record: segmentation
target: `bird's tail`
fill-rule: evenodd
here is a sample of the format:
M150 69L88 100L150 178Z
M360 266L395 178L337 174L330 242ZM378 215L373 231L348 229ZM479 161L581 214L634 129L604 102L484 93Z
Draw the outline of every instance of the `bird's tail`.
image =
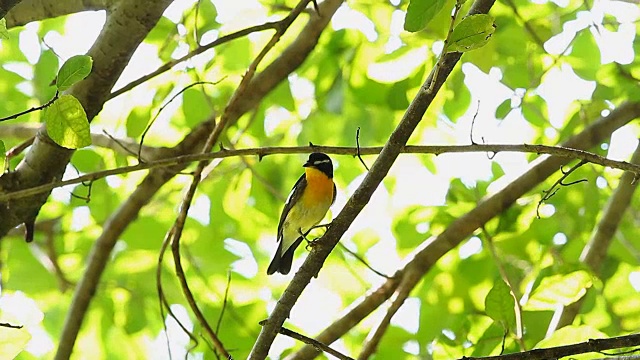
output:
M295 250L299 245L303 239L303 237L299 237L282 255L282 247L283 241L280 241L278 248L267 270L267 274L270 275L278 272L284 275L288 274L290 272L293 260L293 257Z

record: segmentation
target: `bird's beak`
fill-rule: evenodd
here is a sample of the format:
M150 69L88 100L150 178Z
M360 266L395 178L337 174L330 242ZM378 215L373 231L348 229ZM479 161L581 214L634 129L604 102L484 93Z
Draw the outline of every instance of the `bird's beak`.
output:
M302 166L305 167L311 167L313 165L312 162L308 161Z

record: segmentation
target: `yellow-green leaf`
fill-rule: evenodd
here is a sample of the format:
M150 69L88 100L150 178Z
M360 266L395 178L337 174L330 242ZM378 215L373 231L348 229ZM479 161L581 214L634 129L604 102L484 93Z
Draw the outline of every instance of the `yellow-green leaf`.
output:
M405 30L411 32L416 32L424 29L431 20L441 11L447 0L411 0L408 6L405 18L404 27Z
M87 146L91 144L90 129L86 114L80 102L73 95L63 95L44 111L44 117L49 137L59 145L66 148L75 149Z
M19 329L0 326L0 359L13 359L24 350L31 337L30 333L24 327Z
M478 14L469 16L463 19L454 29L449 40L448 51L451 52L455 51L460 52L464 52L480 48L486 44L495 31L494 17L484 14Z
M0 19L0 39L9 39L9 34L6 25L6 20L7 19L4 18Z
M575 344L588 341L591 339L607 338L608 336L590 325L568 325L556 331L550 336L540 341L534 348L545 348L554 347L571 344Z
M68 59L62 66L58 73L56 84L59 91L63 91L67 89L90 74L92 67L92 57L85 55L77 55Z
M497 280L485 299L485 311L487 315L497 322L501 324L504 328L508 328L515 323L515 311L514 313L515 300L511 295L510 290L506 283L501 280Z
M533 292L525 307L526 310L555 310L559 305L566 306L578 300L585 295L587 289L592 286L592 282L590 274L587 271L582 270L563 275L555 275L544 278Z

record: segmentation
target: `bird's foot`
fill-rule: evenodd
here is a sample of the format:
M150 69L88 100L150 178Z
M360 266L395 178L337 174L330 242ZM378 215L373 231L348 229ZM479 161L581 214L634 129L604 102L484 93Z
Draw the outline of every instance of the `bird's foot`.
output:
M309 240L305 238L305 239L307 242L307 244L305 248L308 252L309 251L314 247L318 245L320 238L316 238L312 240Z

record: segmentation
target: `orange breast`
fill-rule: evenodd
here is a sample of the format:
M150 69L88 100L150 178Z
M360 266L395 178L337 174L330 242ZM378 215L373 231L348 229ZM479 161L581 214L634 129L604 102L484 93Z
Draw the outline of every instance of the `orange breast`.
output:
M307 166L305 170L307 185L307 190L303 199L306 204L320 205L321 204L327 207L330 205L333 200L333 189L334 187L332 179L329 179L325 174L318 170Z

